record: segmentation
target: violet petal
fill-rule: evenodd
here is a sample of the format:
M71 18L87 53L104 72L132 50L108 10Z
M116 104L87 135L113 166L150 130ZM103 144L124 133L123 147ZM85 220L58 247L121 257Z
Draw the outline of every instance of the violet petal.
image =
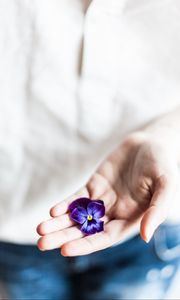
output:
M97 232L100 232L104 230L104 222L100 220L96 221L96 226Z
M92 200L100 204L104 205L104 201L102 200Z
M88 220L86 218L86 221L84 223L81 227L82 228L80 228L83 233L86 233L88 224Z
M80 224L83 224L87 219L87 213L86 209L82 207L77 207L79 208L73 208L75 209L71 212L70 216L72 220Z
M94 220L90 221L86 221L83 225L82 224L81 231L87 235L95 234L97 231L96 224L98 223Z
M94 202L89 203L87 207L87 211L88 215L92 215L93 217L93 219L98 219L102 218L105 214L105 208L104 204L100 203L96 201L92 201Z
M73 201L69 206L68 210L71 212L76 208L78 207L82 207L86 209L87 209L88 204L93 200L89 200L91 199L84 197L80 197L82 198L79 198Z

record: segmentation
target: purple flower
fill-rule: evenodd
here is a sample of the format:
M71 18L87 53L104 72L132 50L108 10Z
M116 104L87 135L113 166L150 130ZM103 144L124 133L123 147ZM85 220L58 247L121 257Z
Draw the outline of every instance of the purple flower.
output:
M104 202L101 200L93 200L83 197L85 198L80 198L72 202L69 206L70 218L74 221L80 225L80 230L87 235L94 234L98 232L100 232L104 230L104 222L100 220L105 214L105 209Z

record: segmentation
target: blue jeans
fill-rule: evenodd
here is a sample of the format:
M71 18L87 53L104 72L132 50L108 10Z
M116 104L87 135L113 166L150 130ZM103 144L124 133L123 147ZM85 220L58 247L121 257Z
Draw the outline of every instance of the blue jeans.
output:
M82 257L72 258L65 258L61 256L58 250L47 252L40 252L35 246L19 245L1 242L0 245L0 299L35 300L41 299L54 300L102 300L125 299L163 299L179 269L180 263L180 225L176 226L169 226L163 225L157 232L155 238L148 244L144 243L138 236L120 245Z

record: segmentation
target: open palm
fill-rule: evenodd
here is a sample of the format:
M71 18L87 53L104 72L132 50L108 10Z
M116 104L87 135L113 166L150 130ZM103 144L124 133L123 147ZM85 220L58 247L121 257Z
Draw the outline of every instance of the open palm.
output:
M42 236L38 242L38 245L41 250L48 250L56 248L61 248L62 255L67 256L85 255L108 247L121 241L129 235L135 229L140 226L140 232L143 239L147 241L151 238L155 230L166 218L176 189L177 177L176 171L177 169L175 157L172 157L170 149L164 149L160 142L153 142L140 134L133 134L126 139L101 165L95 173L90 179L86 186L71 197L53 207L50 212L53 218L40 224L37 229L38 233ZM105 204L106 212L104 219L105 224L104 231L94 235L86 236L81 232L69 217L68 211L68 206L72 201L81 196L93 199L99 199L103 200Z

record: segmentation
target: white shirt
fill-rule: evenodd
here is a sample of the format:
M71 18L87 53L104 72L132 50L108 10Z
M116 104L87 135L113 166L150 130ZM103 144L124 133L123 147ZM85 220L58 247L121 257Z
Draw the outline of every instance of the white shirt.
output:
M0 0L0 240L24 243L35 243L37 238L36 225L47 217L50 207L76 191L83 185L105 156L128 133L156 117L177 107L180 103L180 0L94 0L85 2L77 0Z

